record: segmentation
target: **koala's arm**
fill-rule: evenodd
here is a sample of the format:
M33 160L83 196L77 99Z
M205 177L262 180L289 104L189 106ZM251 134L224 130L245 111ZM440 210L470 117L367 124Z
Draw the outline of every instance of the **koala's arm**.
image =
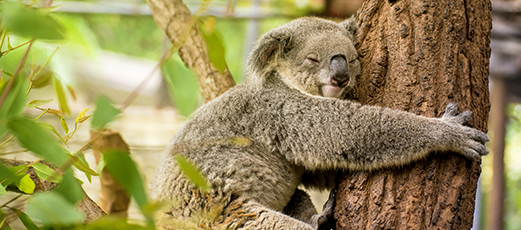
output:
M402 165L425 157L429 152L451 150L459 153L469 158L477 158L489 152L482 143L489 141L487 135L478 130L461 125L472 118L472 113L468 111L457 115L457 108L454 104L450 104L442 118L429 118L402 111L373 106L362 106L357 103L345 100L335 100L310 97L305 99L289 100L282 109L284 127L278 138L280 150L292 161L309 169L325 169L338 168L361 169L375 169L391 166Z

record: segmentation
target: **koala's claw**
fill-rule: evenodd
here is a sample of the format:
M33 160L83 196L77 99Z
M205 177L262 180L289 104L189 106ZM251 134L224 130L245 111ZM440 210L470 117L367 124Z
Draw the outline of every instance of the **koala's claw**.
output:
M449 123L456 124L463 124L470 121L473 117L473 113L470 111L465 111L459 114L457 114L458 110L458 108L456 104L452 102L447 105L447 106L444 114L441 119L442 119Z
M456 104L454 103L456 102L452 102L448 104L445 110L445 115L444 113L443 118L448 117L452 117L457 115L458 108Z

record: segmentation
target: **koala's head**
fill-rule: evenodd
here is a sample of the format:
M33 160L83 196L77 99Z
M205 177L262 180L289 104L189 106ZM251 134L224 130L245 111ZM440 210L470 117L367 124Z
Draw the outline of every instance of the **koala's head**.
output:
M272 30L265 34L259 39L250 55L248 63L251 78L263 78L269 76L275 71L284 83L293 88L297 89L306 94L326 97L343 98L347 92L354 87L356 78L360 73L360 65L357 52L353 44L353 34L356 27L354 17L341 23L337 23L319 18L308 17L297 19Z

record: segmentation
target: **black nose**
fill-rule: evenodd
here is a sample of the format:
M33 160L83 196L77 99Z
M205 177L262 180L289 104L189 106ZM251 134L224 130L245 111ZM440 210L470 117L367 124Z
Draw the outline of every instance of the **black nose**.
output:
M335 55L337 56L332 57L330 63L331 84L338 86L344 86L348 84L349 78L348 67L347 62L344 56L340 55Z

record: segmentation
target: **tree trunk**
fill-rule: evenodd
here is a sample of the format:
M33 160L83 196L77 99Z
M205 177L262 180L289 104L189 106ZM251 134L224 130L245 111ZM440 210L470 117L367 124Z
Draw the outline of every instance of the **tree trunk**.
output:
M359 53L362 66L361 76L357 80L357 91L350 96L364 104L377 105L403 110L430 117L440 117L449 102L456 102L461 111L470 110L475 114L469 125L485 132L490 104L488 92L488 69L490 53L491 7L490 0L409 0L399 1L372 0L364 1L358 16L358 28L355 38L355 45ZM427 159L413 163L409 166L369 172L347 172L339 177L335 216L338 229L471 229L477 181L480 173L480 162L467 159L454 152L444 152L430 155Z
M158 25L166 34L173 44L181 43L179 50L179 55L185 64L197 74L200 91L205 102L212 100L234 86L235 83L228 69L221 73L210 61L206 44L204 40L195 26L190 25L190 20L192 16L188 8L181 0L146 0L149 6L153 17ZM186 37L182 36L183 31L186 26L191 26Z

